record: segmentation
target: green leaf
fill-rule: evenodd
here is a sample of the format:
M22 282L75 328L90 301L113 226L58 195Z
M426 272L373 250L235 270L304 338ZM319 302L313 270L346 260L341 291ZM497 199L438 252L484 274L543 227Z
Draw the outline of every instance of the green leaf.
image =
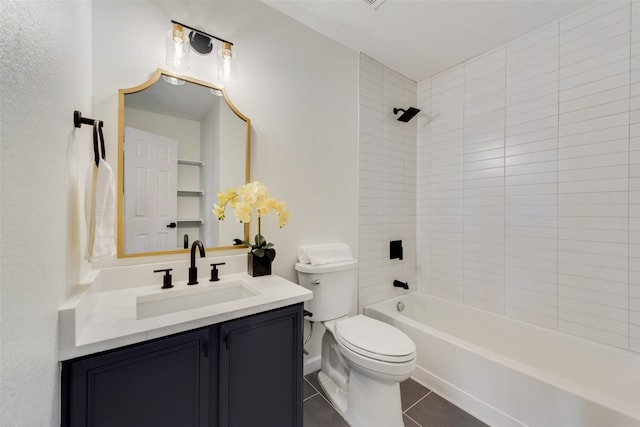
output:
M269 260L272 261L275 259L276 254L276 250L272 248L268 248L270 249L264 249L264 252Z
M266 245L266 239L261 235L256 235L255 238L255 244L257 247L261 247Z

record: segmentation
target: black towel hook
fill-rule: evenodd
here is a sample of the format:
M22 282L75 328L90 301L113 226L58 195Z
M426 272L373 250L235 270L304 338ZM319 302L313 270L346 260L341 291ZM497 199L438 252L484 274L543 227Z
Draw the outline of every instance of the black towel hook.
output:
M82 124L93 125L97 121L94 119L83 117L81 112L75 109L74 114L74 125L76 128L80 128ZM103 124L102 121L99 121L99 125L101 128Z
M75 109L74 114L74 126L79 129L83 124L92 125L93 127L93 137L94 159L96 166L99 166L100 158L107 160L106 159L106 154L103 131L102 130L103 126L103 122L99 120L88 118L83 117L81 112ZM100 141L100 145L98 144L98 140Z

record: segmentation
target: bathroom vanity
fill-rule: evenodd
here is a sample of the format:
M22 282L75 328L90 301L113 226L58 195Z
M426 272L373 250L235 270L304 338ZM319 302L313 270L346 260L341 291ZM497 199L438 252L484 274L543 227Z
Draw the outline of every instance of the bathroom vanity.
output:
M62 367L63 389L63 426L128 427L152 426L156 427L197 426L302 426L302 304L286 307L122 348L63 362Z
M92 271L59 310L59 352L62 376L62 427L289 427L302 426L302 303L312 298L312 292L276 275L254 278L247 274L247 253L196 260L193 244L199 243L200 255L209 250L236 250L238 246L224 246L240 236L249 241L249 225L217 221L210 211L217 190L249 181L250 141L250 121L231 102L224 88L165 70L158 70L143 84L118 91L118 258L129 258L184 253L184 260L106 268ZM161 164L165 184L161 190L147 184L157 181L158 169L145 166ZM218 281L218 271L209 272L207 266L224 265ZM166 205L162 215L145 206ZM186 262L188 242L193 241L190 264ZM150 162L148 156L159 153L170 153ZM148 174L134 172L142 164ZM192 125L183 127L186 118Z
M203 282L191 287L178 281L174 289L164 290L157 285L118 289L88 289L69 301L61 310L62 427L221 426L237 427L276 426L302 426L302 361L303 347L302 302L311 298L311 292L278 276L255 278L241 273L229 275L219 282ZM195 301L204 299L208 305L187 306L184 297L197 294ZM144 304L161 300L161 305L150 309ZM244 293L227 291L240 286L246 288ZM108 278L109 271L95 285ZM211 298L223 297L218 303Z

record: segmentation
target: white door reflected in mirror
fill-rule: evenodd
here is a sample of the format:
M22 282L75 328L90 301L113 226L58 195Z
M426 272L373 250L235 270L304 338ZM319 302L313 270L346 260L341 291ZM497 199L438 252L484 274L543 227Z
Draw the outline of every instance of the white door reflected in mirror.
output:
M176 249L177 233L176 225L177 215L177 141L158 135L126 126L124 138L124 154L126 159L124 174L124 192L127 196L124 208L125 222L125 252L132 253L172 250Z

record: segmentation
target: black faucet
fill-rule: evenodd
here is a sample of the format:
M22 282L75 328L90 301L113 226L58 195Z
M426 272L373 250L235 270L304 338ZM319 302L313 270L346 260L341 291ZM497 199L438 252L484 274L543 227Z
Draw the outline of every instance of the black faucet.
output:
M395 287L403 288L408 290L409 289L408 282L402 282L398 280L394 280L393 285Z
M199 249L201 258L205 256L205 251L203 243L199 240L195 240L191 246L190 263L191 261L190 267L188 272L189 274L189 279L187 285L193 285L198 284L197 277L197 272L195 252L196 247L200 248Z

